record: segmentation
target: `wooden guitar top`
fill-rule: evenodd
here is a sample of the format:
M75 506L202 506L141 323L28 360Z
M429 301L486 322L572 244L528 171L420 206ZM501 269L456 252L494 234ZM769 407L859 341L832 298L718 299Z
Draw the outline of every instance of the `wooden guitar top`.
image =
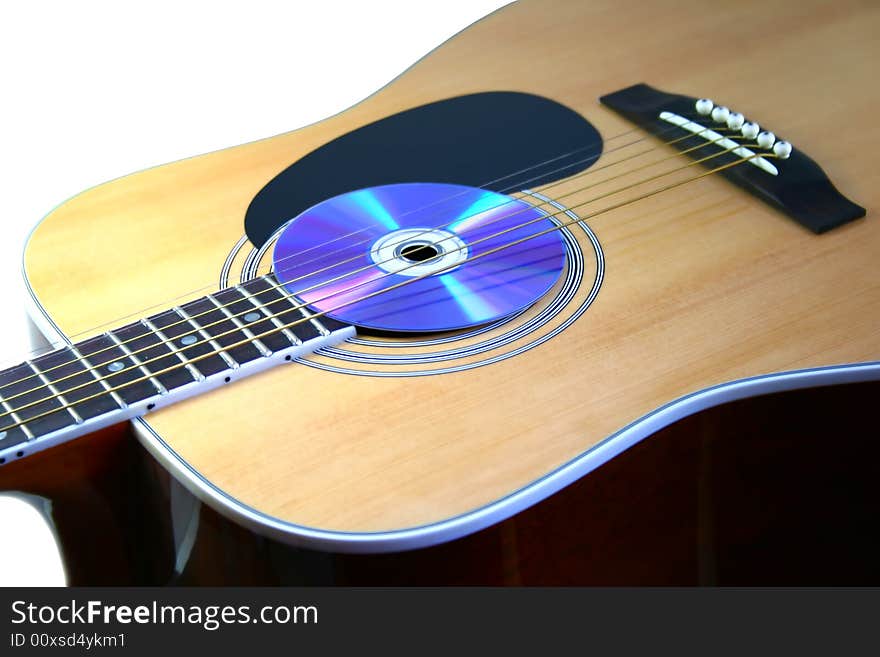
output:
M180 294L218 284L223 264L243 237L247 206L264 185L293 162L340 135L394 113L446 98L491 90L521 91L550 98L585 116L605 138L606 150L594 169L619 159L610 140L633 127L597 101L604 94L641 82L678 93L711 97L775 130L818 162L842 193L868 209L867 217L817 236L718 176L711 176L591 218L613 199L588 203L597 190L574 192L584 183L574 178L546 191L585 218L601 248L599 258L587 232L573 231L585 256L583 283L569 302L571 309L585 301L601 270L601 286L584 313L549 340L496 363L428 376L369 376L289 364L152 414L138 424L143 440L173 474L224 513L249 526L291 542L355 551L398 549L446 540L484 526L544 497L676 418L734 397L826 382L880 378L880 229L874 212L880 204L877 108L880 96L872 67L879 57L880 6L864 2L744 2L707 5L694 0L627 4L593 1L516 3L492 14L443 45L386 87L343 113L296 131L140 172L90 189L53 211L33 231L23 256L26 279L46 326L77 340L205 293ZM515 350L535 337L526 335L493 351L454 360L463 365ZM245 243L231 261L228 280L238 281L251 247ZM632 133L661 158L675 154L653 137ZM337 359L315 354L314 364L343 367ZM564 312L541 329L547 334L566 320ZM383 353L398 346L361 346L364 353ZM614 184L638 181L645 174L632 172Z

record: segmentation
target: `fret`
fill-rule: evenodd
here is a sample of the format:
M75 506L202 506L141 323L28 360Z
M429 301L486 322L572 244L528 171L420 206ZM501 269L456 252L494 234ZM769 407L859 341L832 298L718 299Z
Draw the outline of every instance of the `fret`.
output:
M181 316L186 319L187 323L194 328L198 333L217 353L229 367L236 368L240 365L222 348L222 346L215 340L181 307L175 307L174 310Z
M330 331L323 325L321 321L312 314L306 307L300 307L299 311L301 312L303 316L309 319L309 323L315 327L322 336L326 336L330 334ZM291 303L296 303L296 297L288 297L291 301Z
M28 364L25 363L3 371L0 375L0 388L3 400L3 415L0 419L0 430L11 433L19 428L29 441L60 428L75 424L73 417L63 408L62 404L52 392L40 379Z
M77 411L73 408L63 394L59 391L33 361L25 361L25 364L29 366L42 382L67 410L75 422L79 424L84 421Z
M190 315L197 314L176 307L170 311L165 312L149 318L153 325L158 328L170 348L177 350L178 356L184 360L199 374L206 377L233 368L228 359L228 354L218 354L216 349L204 335L197 330L198 326L193 319L187 319L183 313Z
M249 330L254 334L264 336L258 339L272 352L288 348L297 343L281 331L271 318L273 314L271 310L267 314L262 311L249 300L239 286L222 291L217 295L222 295L223 301L229 311Z
M335 344L354 334L354 327L344 326L325 337L306 321L297 332L284 325L284 315L273 312L273 305L291 303L262 279L204 297L151 317L49 353L0 372L0 465L121 421L141 416L154 409L223 385L231 381L304 356L324 346ZM302 319L300 314L289 308L284 311ZM255 337L266 332L265 340Z
M25 433L23 430L27 425L20 425L4 430L0 431L0 453L4 450L28 443L33 437L32 434ZM8 415L9 419L2 424L0 426L8 426L14 423L18 423L18 421ZM0 457L0 466L7 460L3 457ZM0 404L4 411L7 410Z
M269 276L264 276L242 283L240 287L244 288L252 294L267 307L271 308L272 314L293 331L299 339L304 342L326 334L326 329L304 308L299 307L300 303L292 297ZM310 321L302 321L306 318Z
M10 414L3 417L0 422L0 451L18 446L22 446L26 444L34 438L33 434L27 426L14 412L10 413L10 409L8 405L4 403L0 403L3 412ZM6 462L6 458L0 456L0 465ZM2 427L8 427L3 430Z
M306 308L305 304L294 295L287 292L286 288L280 284L273 273L264 278L269 279L271 285L275 286L275 290L279 292L283 299L290 303L296 311L300 313L301 317L309 320L308 322L323 336L329 335L330 331Z
M277 294L274 299L266 298L271 296L267 288L260 289L260 286L253 284L259 281L266 281L263 279L255 279L255 281L249 281L241 285L235 286L235 289L241 293L248 301L264 315L268 318L275 327L281 329L280 332L292 344L302 344L303 340L293 331L293 327L289 327L286 325L295 321L282 319L282 315L278 314L273 310L271 310L266 306L282 299ZM257 288L252 290L248 288Z
M255 327L259 322L242 321L238 316L240 313L244 313L248 308L242 308L238 302L243 299L239 294L230 289L226 289L206 297L248 338L253 345L260 353L264 357L271 355L272 351L260 340L255 338L255 334L247 327L252 325ZM258 329L258 332L263 332Z
M50 380L53 386L63 395L66 402L71 405L71 410L85 420L121 407L102 383L96 380L96 375L72 348L67 347L33 360L33 367L41 370L45 378Z
M88 370L94 377L104 390L108 392L111 398L115 401L119 408L125 408L127 404L111 386L108 381L99 374L91 364L89 360L84 357L75 346L71 348L72 350L79 360L85 364Z
M74 346L88 359L85 363L102 379L101 384L109 387L110 393L116 401L122 401L122 407L148 398L156 394L155 386L146 379L136 364L116 343L108 334L86 340Z
M142 360L135 354L129 348L125 342L119 339L113 331L108 331L106 335L119 347L147 378L159 394L167 394L168 391L162 383L152 375L152 374L144 365Z
M293 294L289 293L284 286L280 285L274 273L262 277L269 285L273 287L276 292L295 308L299 307L297 311L305 318L309 318L309 323L313 326L320 335L327 335L330 333L343 329L348 325L322 314L319 319L307 307L303 305L303 301Z
M261 353L246 334L239 329L236 324L231 321L225 313L218 309L215 302L207 297L183 304L182 309L193 318L198 318L198 322L205 334L209 336L240 366L257 359L261 358Z
M195 379L199 381L204 379L204 376L193 364L189 363L187 359L181 352L169 339L164 332L157 327L150 319L143 319L144 325L160 338Z
M0 432L0 448L6 447L10 445L28 441L34 438L34 434L30 429L13 410L11 406L0 395L0 406L6 415L0 419L0 428L5 427L9 427ZM0 390L5 391L5 385ZM14 424L18 426L10 426Z
M191 383L196 380L191 373L181 363L179 358L172 351L165 341L148 328L142 320L113 331L115 335L135 356L140 362L145 370L169 393L175 389ZM157 390L156 383L149 382L150 386Z

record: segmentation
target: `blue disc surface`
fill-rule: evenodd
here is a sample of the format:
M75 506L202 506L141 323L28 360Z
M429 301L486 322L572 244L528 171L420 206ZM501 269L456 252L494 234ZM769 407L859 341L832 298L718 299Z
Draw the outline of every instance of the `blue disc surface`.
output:
M481 325L510 315L535 303L559 279L565 264L565 247L556 225L545 212L524 201L483 189L449 184L407 183L366 188L333 197L303 212L288 223L277 240L273 254L274 273L288 291L317 312L358 327L393 332L427 332L446 331Z

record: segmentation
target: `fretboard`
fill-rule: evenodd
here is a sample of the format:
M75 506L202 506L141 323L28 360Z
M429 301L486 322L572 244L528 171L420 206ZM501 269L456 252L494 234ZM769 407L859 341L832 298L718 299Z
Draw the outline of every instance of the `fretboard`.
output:
M217 292L75 344L71 344L0 372L0 465L123 420L144 415L150 411L273 366L304 356L322 347L335 344L353 335L355 329L325 317L315 317L280 286L271 274Z

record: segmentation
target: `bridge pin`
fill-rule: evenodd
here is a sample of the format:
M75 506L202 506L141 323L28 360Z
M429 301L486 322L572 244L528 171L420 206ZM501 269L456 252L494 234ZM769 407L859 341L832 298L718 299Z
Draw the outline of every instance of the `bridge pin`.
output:
M714 106L713 101L707 98L702 98L696 101L695 106L696 111L701 115L708 115L712 110Z
M771 148L776 140L775 136L772 132L766 131L762 131L757 137L757 142L760 147L768 149Z
M741 134L748 139L752 139L756 138L760 131L760 127L757 123L751 122L745 122L741 129Z
M728 118L730 113L729 109L723 106L717 106L712 110L711 115L712 119L717 122L722 123L726 122Z
M774 154L781 159L786 159L790 156L793 149L792 145L788 142L781 140L775 143L773 147Z

